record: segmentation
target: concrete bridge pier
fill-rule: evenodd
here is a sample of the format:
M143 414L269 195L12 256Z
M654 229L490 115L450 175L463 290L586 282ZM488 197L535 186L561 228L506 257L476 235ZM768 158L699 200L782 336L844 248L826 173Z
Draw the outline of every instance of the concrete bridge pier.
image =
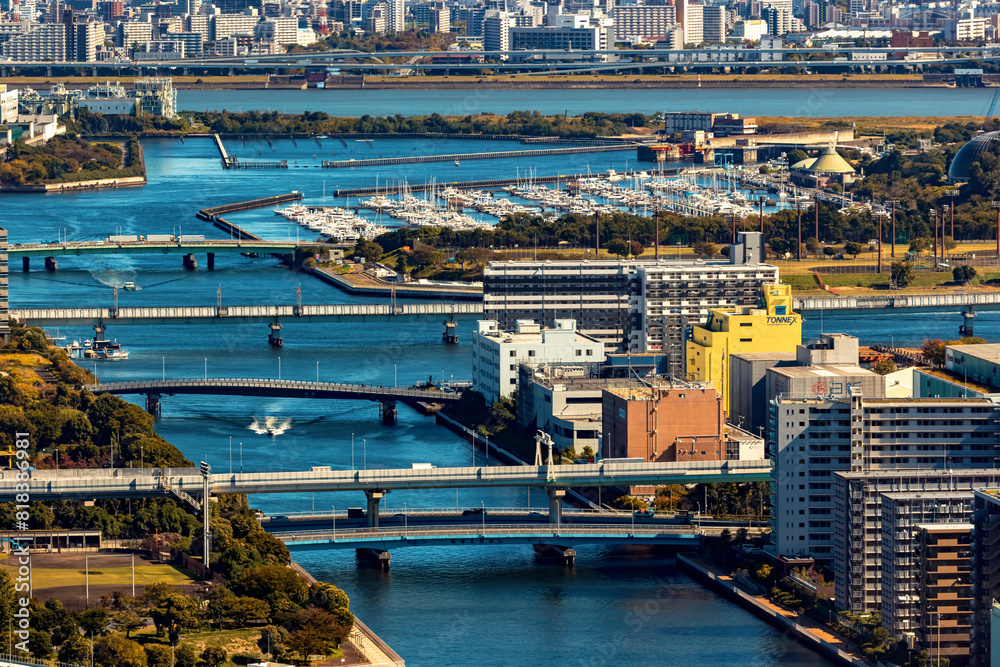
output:
M389 571L391 562L391 556L390 552L374 548L358 548L356 553L359 566L366 567L378 567L384 571Z
M30 258L26 256L22 258L22 272L26 272L30 271Z
M394 400L386 400L380 402L380 413L383 425L394 425L397 421L397 402Z
M558 545L544 544L535 544L533 546L537 555L543 558L553 558L562 562L565 566L572 567L575 565L576 551L572 548Z
M367 526L370 528L379 528L379 509L381 500L388 491L377 490L364 490L367 501L367 512L366 510Z
M215 269L215 253L207 253L207 269L211 271Z
M193 270L197 268L197 263L196 259L193 254L188 254L183 257L183 265L185 269Z
M283 339L280 335L280 331L283 326L277 321L276 321L269 324L270 332L268 336L268 343L273 347L283 347Z
M566 493L566 489L549 488L547 490L549 501L549 522L552 524L561 524L562 512L562 501Z
M146 412L155 418L153 419L160 419L161 407L160 401L161 395L156 393L151 393L146 395Z
M45 269L49 271L53 271L53 272L57 270L58 266L56 259L52 257L46 257L44 261L45 263Z

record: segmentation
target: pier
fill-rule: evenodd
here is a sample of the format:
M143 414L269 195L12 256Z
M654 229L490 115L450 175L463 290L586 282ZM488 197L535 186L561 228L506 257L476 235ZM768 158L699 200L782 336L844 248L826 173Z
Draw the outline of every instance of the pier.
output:
M364 159L354 160L322 161L322 168L330 169L441 162L533 157L566 154L589 153L634 150L635 144L614 144L610 145L583 146L515 151L501 151L495 152L416 156L387 158Z
M508 186L516 186L529 181L534 184L543 184L568 182L586 178L605 178L610 174L604 173L595 173L591 174L572 174L552 176L540 176L529 178L514 178L468 181L440 182L420 184L408 184L407 189L412 193L439 190L446 187L461 189L498 189ZM386 187L377 187L346 189L335 190L334 196L338 198L372 196L386 193ZM657 170L656 175L675 176L681 172L682 168ZM627 178L635 177L639 172L633 171L620 173Z
M304 198L304 194L299 192L293 192L291 193L278 195L202 209L197 212L197 217L203 220L209 221L214 216L233 212L250 210L258 208L273 206L293 201L299 201Z
M213 134L213 139L220 153L221 162L224 169L242 169L246 170L275 169L288 169L288 165L287 160L275 161L260 161L242 162L235 156L230 156L226 150L219 134Z

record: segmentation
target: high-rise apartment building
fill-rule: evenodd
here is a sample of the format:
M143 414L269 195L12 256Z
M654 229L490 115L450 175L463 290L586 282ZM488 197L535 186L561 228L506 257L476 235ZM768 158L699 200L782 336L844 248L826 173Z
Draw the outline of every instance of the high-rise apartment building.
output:
M5 344L9 343L11 334L9 323L9 302L8 279L8 251L7 230L4 228L0 228L0 340Z
M388 10L386 25L387 32L401 32L405 31L405 19L406 13L405 0L387 0Z
M577 320L580 331L604 342L608 352L661 353L669 356L671 371L679 380L684 374L684 329L691 324L705 322L714 309L758 304L760 288L765 284L778 282L778 268L763 263L761 234L739 233L740 243L731 246L729 261L698 262L670 260L509 261L491 262L484 272L484 310L487 318L497 320L501 327L511 328L518 319L534 320L550 327L556 319L571 318Z
M515 23L513 18L506 13L493 11L482 19L482 27L483 47L484 51L509 51L511 47L511 30Z
M67 61L66 40L66 26L60 23L35 24L28 32L20 32L10 37L7 41L0 45L0 54L12 60L29 61Z
M917 639L920 645L939 666L945 658L955 666L967 664L970 653L970 634L972 622L971 553L971 533L973 526L967 523L933 523L919 526L918 569L919 625Z
M115 45L119 47L129 49L135 46L152 40L153 24L149 22L129 21L122 21L117 24L115 31Z
M866 516L849 514L845 499L835 494L837 472L848 472L869 475L888 470L897 475L920 468L930 475L935 469L978 468L994 466L1000 452L993 446L1000 438L1000 407L985 399L866 399L859 388L852 388L847 398L773 399L768 437L769 457L773 459L771 527L773 547L778 555L807 555L832 566L837 577L837 601L853 611L879 610L878 592L881 585L881 568L874 565L866 570L865 562L875 562L880 540L876 512L865 526ZM861 571L855 571L855 556L860 558ZM865 543L869 536L874 540L873 546Z
M666 36L676 23L676 12L674 6L658 5L643 5L641 6L622 6L614 8L612 16L614 20L615 39L620 42L635 37Z
M996 662L1000 645L1000 614L995 601L1000 600L1000 491L995 480L992 484L985 484L974 492L973 527L973 538L971 548L972 603L971 662L972 667L989 667Z
M724 43L726 40L727 26L727 10L725 5L705 5L702 10L703 16L703 42L710 43Z

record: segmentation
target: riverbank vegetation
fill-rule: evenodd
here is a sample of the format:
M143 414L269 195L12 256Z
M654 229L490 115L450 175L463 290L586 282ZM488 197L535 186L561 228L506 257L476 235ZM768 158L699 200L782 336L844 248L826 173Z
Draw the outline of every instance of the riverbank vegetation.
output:
M347 595L326 582L309 585L290 566L292 557L283 542L264 531L243 495L230 495L211 503L212 573L206 592L199 599L166 583L148 584L143 595L134 598L121 592L102 596L98 606L81 613L67 611L60 600L34 601L29 651L36 659L81 663L89 659L92 650L97 667L156 667L230 664L226 649L215 642L206 642L199 654L181 640L190 632L210 633L246 629L246 636L265 645L248 657L304 661L310 655L339 656L338 648L354 624ZM14 448L13 434L28 434L27 465L36 468L181 468L193 466L179 450L155 433L152 417L137 406L110 394L94 395L82 386L95 378L74 364L63 349L51 346L41 329L13 327L11 343L0 349L0 449ZM23 520L31 530L61 529L100 530L104 539L120 539L139 552L183 554L190 568L202 561L202 521L184 502L166 497L128 500L98 500L87 506L75 501L31 502L26 519L18 514L14 503L0 503L0 530L12 530ZM0 568L0 634L8 632L13 611L11 580L5 568ZM35 577L35 588L58 588L75 600L73 589L81 584L76 563L76 584L63 586ZM147 617L155 629L142 632Z
M55 137L42 146L30 146L20 139L7 149L4 161L0 166L0 183L19 185L74 182L131 177L145 175L141 165L129 166L125 164L123 151L119 145L114 143L91 143L72 133ZM138 155L138 143L131 139L130 154Z

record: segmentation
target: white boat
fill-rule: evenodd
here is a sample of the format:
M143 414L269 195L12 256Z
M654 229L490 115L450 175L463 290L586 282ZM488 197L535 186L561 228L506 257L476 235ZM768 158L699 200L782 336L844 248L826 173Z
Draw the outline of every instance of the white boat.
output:
M125 349L107 349L96 352L97 358L108 360L121 360L128 359L129 355L129 351Z

